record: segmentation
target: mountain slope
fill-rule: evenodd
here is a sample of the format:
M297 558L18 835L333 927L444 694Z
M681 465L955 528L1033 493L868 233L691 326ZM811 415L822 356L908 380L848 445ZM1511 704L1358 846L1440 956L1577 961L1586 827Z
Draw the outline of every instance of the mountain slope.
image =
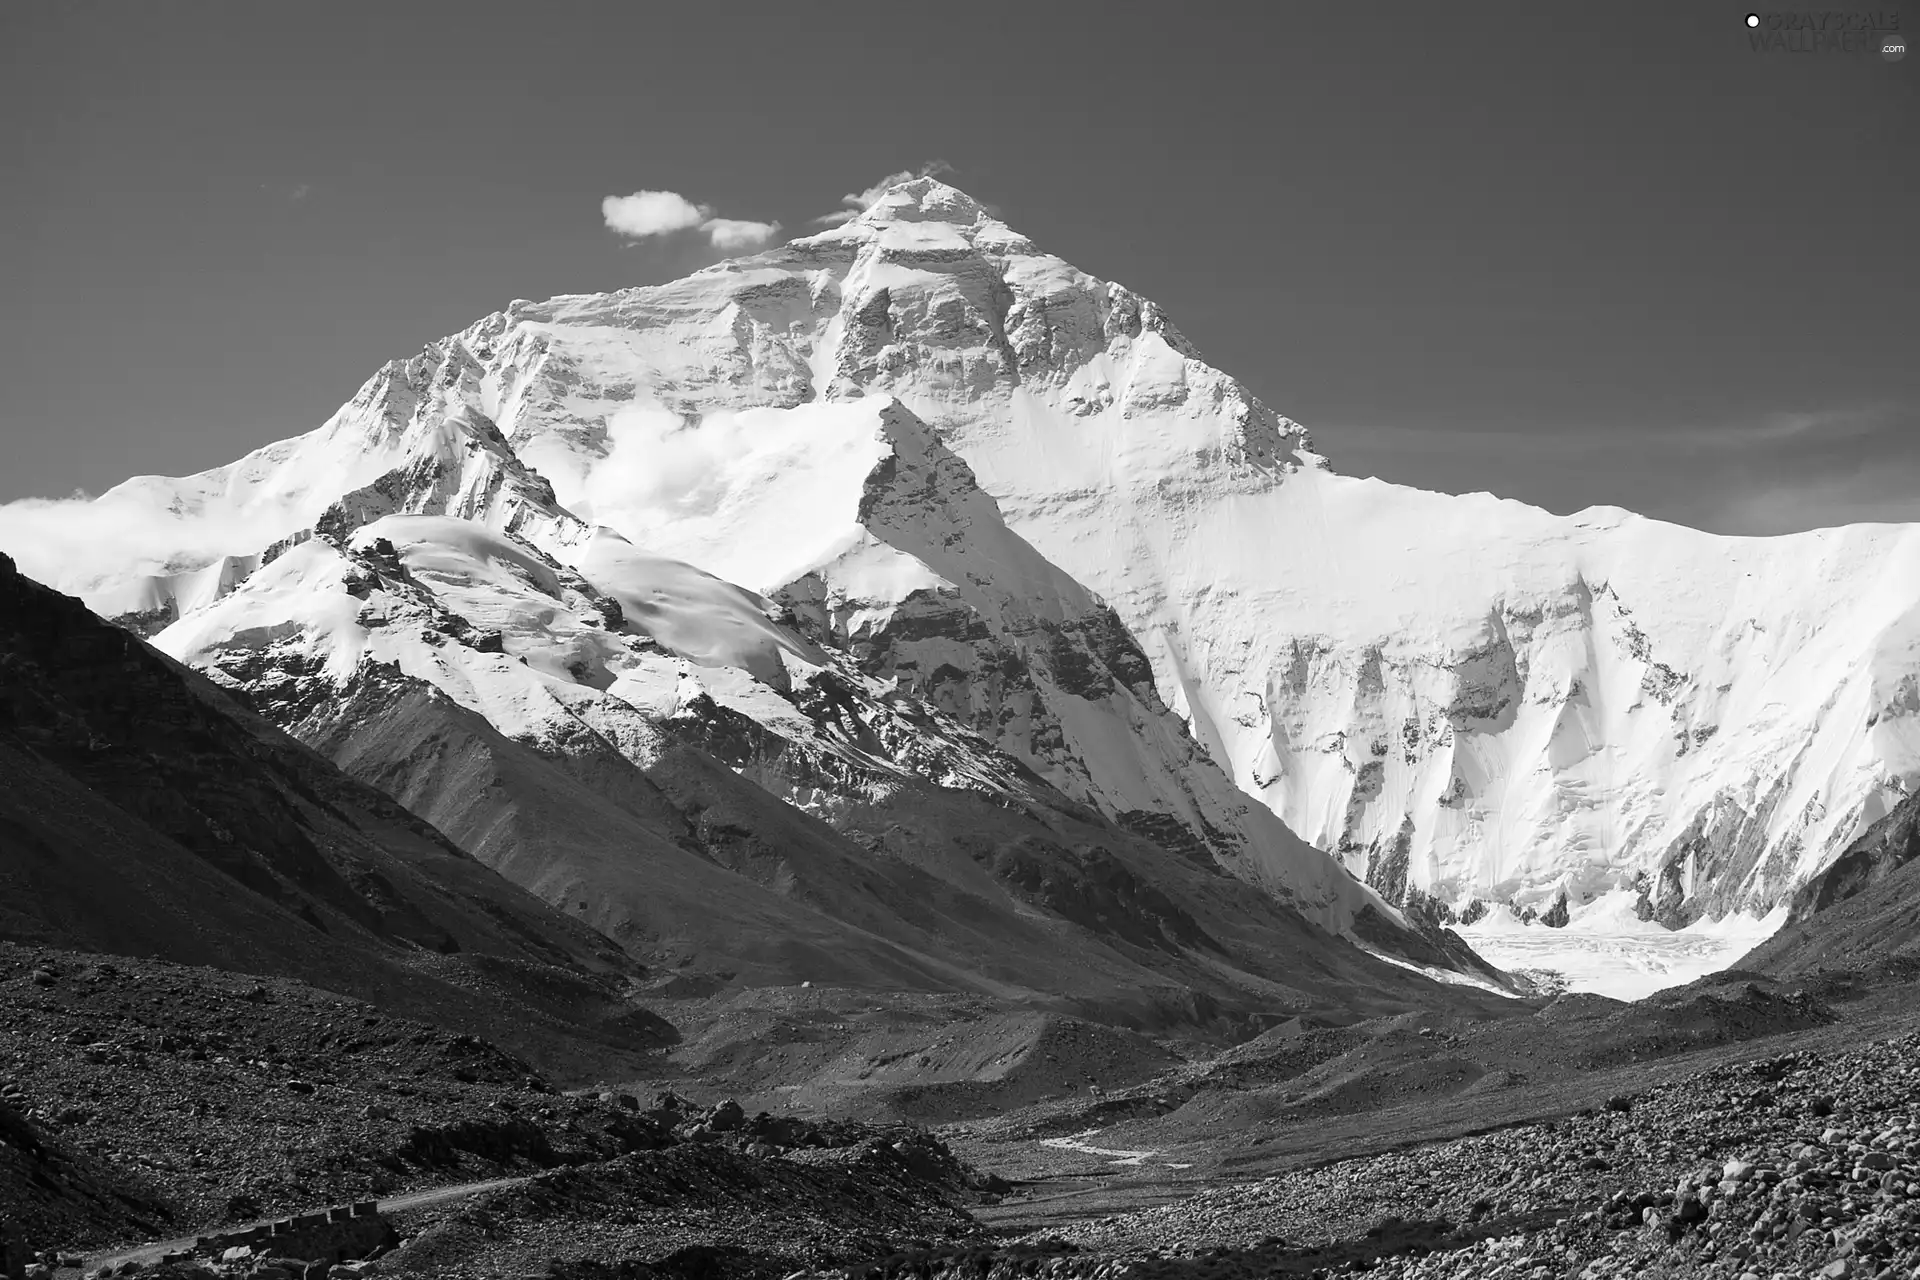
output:
M1855 841L1824 871L1806 883L1794 897L1788 922L1778 933L1741 959L1736 968L1800 977L1824 969L1853 969L1874 980L1910 981L1920 975L1920 796L1909 797Z
M1148 1022L1434 999L1431 984L1327 934L1328 929L1409 962L1501 980L1453 937L1412 929L1344 872L1234 790L1155 695L1145 660L1108 609L1004 526L995 503L916 417L886 396L756 411L739 422L724 465L756 480L751 492L717 493L689 471L655 494L678 537L643 546L576 516L493 422L502 392L477 354L456 341L384 370L323 429L196 478L134 481L100 502L159 501L198 531L252 528L255 549L222 556L236 570L203 594L191 536L89 590L91 599L248 698L278 724L438 822L485 862L649 960L763 983L806 981L983 995ZM726 551L769 558L771 596L736 586L672 555L698 543L708 563ZM671 443L649 473L673 473Z
M309 539L338 542L397 514L446 516L449 523L409 526L415 546L444 537L455 560L510 563L525 553L481 547L451 520L471 521L554 559L553 569L484 574L449 597L445 624L513 636L516 610L544 617L545 575L596 598L582 625L540 640L539 670L575 688L543 687L528 702L471 704L507 733L517 735L557 708L535 705L586 697L576 670L608 678L594 635L614 615L703 671L745 673L702 676L702 687L736 711L799 723L802 717L763 696L789 693L788 663L820 667L821 650L764 618L760 590L807 616L823 641L852 642L818 610L841 607L869 652L880 632L927 634L946 625L973 656L936 664L929 677L996 665L1005 679L972 690L959 720L1072 798L1240 864L1324 923L1343 928L1369 900L1346 876L1233 789L1153 692L1144 660L1109 610L1005 527L994 504L912 414L883 398L752 411L732 426L725 457L702 452L688 467L721 466L726 476L686 474L657 494L661 523L627 520L650 537L643 549L581 520L505 442L488 413L503 394L462 342L386 368L327 427L205 475L170 483L147 477L102 497L102 505L165 498L194 533L109 581L92 583L86 599L147 631L168 627L180 602L205 606L246 581L250 598L307 590L296 578L337 568ZM218 561L240 565L220 593L184 596L179 585L206 576L194 537L245 525L267 548ZM229 609L216 624L189 617L159 637L169 651L202 663L210 626L245 633L254 648L281 641L286 618L246 623ZM626 674L615 700L665 708L675 701L678 675L650 659ZM938 783L954 782L953 768L986 768L988 789L1009 785L1004 762L963 766L945 746L907 766ZM679 563L683 558L724 577L750 574L748 593ZM488 682L469 671L459 677L478 699ZM604 465L617 478L629 465L616 457ZM343 675L337 652L326 663L332 679ZM644 475L621 492L647 493ZM661 469L673 472L673 444Z
M957 721L758 610L753 596L681 564L642 554L606 529L571 541L582 567L570 568L513 535L442 515L382 515L337 542L322 534L291 547L227 596L166 628L158 642L248 694L275 721L444 828L480 859L653 962L763 985L806 981L880 989L964 992L1150 1024L1319 1006L1396 1007L1441 996L1430 985L1329 936L1271 893L1226 875L1205 850L1170 850L1079 803ZM1417 935L1373 911L1369 942L1417 961L1489 973L1458 945ZM1059 653L1080 654L1076 640L1054 638Z
M666 1028L647 1022L621 994L634 965L605 938L565 918L479 864L384 795L357 782L124 631L107 625L78 603L26 579L0 556L0 869L0 934L16 941L145 956L292 977L497 1039L559 1069L627 1060L660 1044ZM631 1018L639 1034L613 1024Z
M1622 890L1666 923L1778 904L1920 779L1920 535L1910 526L1862 526L1770 539L1723 539L1601 508L1564 518L1480 494L1453 498L1330 473L1302 430L1206 364L1152 303L1045 254L953 189L925 179L901 185L848 225L663 286L513 305L447 343L480 408L571 511L762 592L776 592L831 548L771 533L752 519L764 475L791 459L776 421L800 421L855 397L886 393L934 428L1029 545L1109 604L1150 661L1156 693L1243 790L1396 901L1412 886L1459 908L1478 895L1542 907Z

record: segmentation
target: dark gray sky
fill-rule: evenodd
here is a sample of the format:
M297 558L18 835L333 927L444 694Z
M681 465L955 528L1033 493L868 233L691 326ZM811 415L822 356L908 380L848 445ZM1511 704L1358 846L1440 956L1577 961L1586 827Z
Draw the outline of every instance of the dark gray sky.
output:
M377 367L512 300L668 279L711 258L690 236L627 249L601 225L602 196L673 189L728 216L801 224L886 173L941 158L955 181L1053 253L1159 300L1208 357L1312 429L1337 469L1450 491L1485 489L1564 511L1607 502L1726 532L1769 532L1865 518L1920 518L1920 58L1753 52L1739 5L1712 3L1101 3L561 4L8 1L0 10L0 500L102 489L131 473L193 471L318 424Z

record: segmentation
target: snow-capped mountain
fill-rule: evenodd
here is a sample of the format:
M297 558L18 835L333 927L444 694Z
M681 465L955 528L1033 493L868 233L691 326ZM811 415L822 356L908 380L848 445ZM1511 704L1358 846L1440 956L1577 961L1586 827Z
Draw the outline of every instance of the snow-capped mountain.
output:
M1289 827L1399 904L1415 889L1457 909L1480 897L1541 906L1624 889L1664 921L1773 907L1920 779L1920 529L1867 525L1771 539L1725 539L1600 508L1565 518L1484 495L1451 497L1335 474L1294 424L1202 360L1154 304L1046 254L950 186L920 178L841 227L665 285L515 304L380 374L321 429L194 478L132 480L98 501L171 512L178 535L100 576L53 578L104 613L157 629L162 648L246 682L345 680L365 662L393 663L511 736L547 742L590 731L641 762L684 708L714 704L780 735L810 762L766 781L780 796L828 817L856 789L904 776L1009 797L1038 786L1262 884L1334 928L1349 928L1370 900Z
M1334 929L1345 928L1370 896L1215 770L1156 696L1147 663L1110 610L1008 530L965 466L893 398L875 397L749 413L723 462L748 477L697 510L679 487L662 499L685 512L672 533L629 519L648 547L575 518L511 453L485 413L486 379L453 348L435 364L389 369L331 425L275 458L265 450L217 481L199 476L193 492L238 493L288 526L311 525L319 538L291 529L236 589L189 610L155 637L162 649L267 694L295 681L294 701L349 682L370 661L431 684L511 737L554 747L593 733L643 769L659 758L664 720L714 704L776 734L798 755L757 779L786 801L828 815L852 793L906 777L1023 800L1037 794L1031 778L1132 828L1234 866ZM161 609L186 578L168 573L130 584L134 609ZM368 458L399 464L313 513L318 498L365 476ZM770 599L709 574L688 560L716 565L767 586ZM337 478L296 492L278 476L323 477Z

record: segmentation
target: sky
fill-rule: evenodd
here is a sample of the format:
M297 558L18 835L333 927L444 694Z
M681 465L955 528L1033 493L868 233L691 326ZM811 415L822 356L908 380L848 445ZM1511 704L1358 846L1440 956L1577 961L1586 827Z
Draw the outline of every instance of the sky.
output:
M1608 503L1724 533L1764 533L1920 515L1920 60L1753 50L1742 6L1679 0L1649 4L1099 3L568 4L8 0L0 20L0 501L102 490L130 474L195 472L320 423L380 366L517 299L672 279L758 237L794 234L881 175L931 164L1049 252L1158 301L1206 356L1312 432L1335 470L1451 492L1486 490L1565 512ZM609 230L607 197L677 192L684 206L618 205L619 218L679 220L673 232L636 239Z

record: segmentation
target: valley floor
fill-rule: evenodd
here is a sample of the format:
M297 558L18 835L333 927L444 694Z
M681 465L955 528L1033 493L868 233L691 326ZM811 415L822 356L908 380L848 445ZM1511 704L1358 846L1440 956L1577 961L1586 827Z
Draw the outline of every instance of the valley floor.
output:
M1913 1276L1920 1267L1920 998L1911 982L1872 987L1838 973L1791 985L1732 971L1629 1005L1580 992L1513 1006L1503 1015L1411 1013L1385 1018L1298 1017L1234 1044L1163 1040L1054 1013L935 998L811 989L715 991L667 1009L684 1037L648 1078L561 1090L498 1050L293 984L45 949L0 946L0 1205L37 1248L119 1274L277 1277L270 1240L232 1260L211 1249L163 1263L142 1241L185 1240L224 1223L378 1197L398 1237L375 1261L343 1263L335 1274L772 1280L795 1274L935 1278L1329 1275L1358 1269L1405 1276Z
M1016 1192L976 1214L1001 1238L1005 1257L1046 1255L1046 1274L1155 1276L1318 1274L1351 1269L1406 1276L1920 1276L1920 1012L1908 990L1865 1001L1836 1023L1548 1083L1522 1084L1443 1106L1405 1104L1338 1120L1310 1121L1236 1141L1196 1140L1168 1122L1118 1125L1083 1133L1071 1149L998 1130L954 1141L955 1151L1016 1180Z

